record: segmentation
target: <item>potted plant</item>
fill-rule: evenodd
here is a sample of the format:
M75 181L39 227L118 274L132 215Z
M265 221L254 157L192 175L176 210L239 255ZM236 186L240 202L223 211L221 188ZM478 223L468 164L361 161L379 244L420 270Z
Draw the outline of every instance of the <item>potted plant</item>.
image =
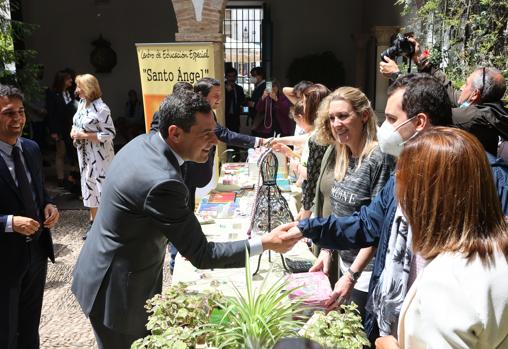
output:
M246 284L246 292L243 293L235 287L236 297L225 299L224 303L219 301L215 303L225 311L220 320L205 327L208 333L214 333L213 337L209 336L210 342L214 347L228 349L238 348L257 349L271 348L280 338L295 336L304 324L302 320L296 319L295 315L301 310L299 301L289 299L288 295L295 289L287 289L287 281L284 276L267 288L266 282L270 279L267 275L259 289L255 290L253 286L248 253L247 251L245 272Z
M217 302L222 301L223 296L219 291L215 290L198 293L187 290L187 285L183 283L179 283L170 287L164 294L158 295L147 301L146 307L150 315L146 326L151 334L134 342L131 347L134 349L153 349L157 348L176 349L187 349L194 348L198 345L206 342L206 334L202 330L203 326L208 323L216 306Z
M327 314L321 311L315 313L309 320L300 333L304 337L314 340L325 348L346 349L361 349L365 346L369 346L370 344L363 329L362 321L357 309L357 305L353 303L350 305L341 305L341 311L332 311Z

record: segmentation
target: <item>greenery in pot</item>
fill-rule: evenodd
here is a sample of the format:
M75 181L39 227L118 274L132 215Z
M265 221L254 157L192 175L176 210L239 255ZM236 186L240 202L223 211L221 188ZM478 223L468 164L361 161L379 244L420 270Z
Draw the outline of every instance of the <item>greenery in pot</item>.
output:
M361 349L365 346L369 346L370 344L363 329L361 317L357 309L357 305L353 303L350 305L341 305L341 311L332 311L327 314L323 312L316 312L303 329L300 334L304 337L314 340L326 348L345 349Z
M187 290L187 285L183 283L179 283L170 287L164 294L158 295L147 301L146 309L151 313L146 326L151 333L149 336L139 339L133 343L131 348L136 349L153 349L157 348L174 349L188 349L195 348L197 344L206 342L206 334L202 329L203 325L207 324L214 309L219 302L223 302L223 295L218 291L206 291L201 293L191 292Z
M246 290L245 294L235 287L236 297L227 299L225 303L217 302L217 304L224 309L224 314L220 320L205 327L207 332L214 334L210 344L218 348L232 349L236 348L259 349L271 348L280 338L295 336L303 325L303 321L294 318L301 308L299 301L289 299L288 295L295 289L286 290L287 282L285 276L267 288L266 282L270 279L268 274L258 290L253 289L248 252L247 251L245 272L246 282Z

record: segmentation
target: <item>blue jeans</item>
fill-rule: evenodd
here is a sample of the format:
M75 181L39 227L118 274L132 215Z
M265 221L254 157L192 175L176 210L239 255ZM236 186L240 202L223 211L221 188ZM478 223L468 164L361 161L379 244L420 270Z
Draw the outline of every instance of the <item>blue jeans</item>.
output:
M174 267L175 263L176 256L178 252L176 248L173 244L169 243L168 246L168 251L170 254L170 260L169 264L170 268L170 273L173 274Z

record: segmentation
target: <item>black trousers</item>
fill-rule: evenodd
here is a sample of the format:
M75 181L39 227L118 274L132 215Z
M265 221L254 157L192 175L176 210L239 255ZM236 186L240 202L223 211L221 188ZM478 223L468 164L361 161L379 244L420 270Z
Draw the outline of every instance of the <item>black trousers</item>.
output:
M47 272L47 257L37 241L27 242L25 246L26 250L20 252L26 256L25 263L25 267L19 275L16 275L14 281L8 283L0 280L0 348L5 349L39 349L39 326L43 299L43 295Z
M111 329L107 327L103 324L103 318L95 316L91 314L90 317L90 321L93 329L97 344L98 349L130 349L133 342L140 337L129 334L122 333Z

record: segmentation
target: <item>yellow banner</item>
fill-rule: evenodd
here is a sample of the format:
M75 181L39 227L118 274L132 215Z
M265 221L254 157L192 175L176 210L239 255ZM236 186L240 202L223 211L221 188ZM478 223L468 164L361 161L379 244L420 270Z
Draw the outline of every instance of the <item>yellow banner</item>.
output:
M204 77L211 77L223 81L223 75L224 64L223 53L223 45L219 43L167 43L165 44L136 44L140 73L142 89L146 129L149 131L154 112L158 110L161 102L167 95L171 93L175 83L182 81L186 81L192 84Z

